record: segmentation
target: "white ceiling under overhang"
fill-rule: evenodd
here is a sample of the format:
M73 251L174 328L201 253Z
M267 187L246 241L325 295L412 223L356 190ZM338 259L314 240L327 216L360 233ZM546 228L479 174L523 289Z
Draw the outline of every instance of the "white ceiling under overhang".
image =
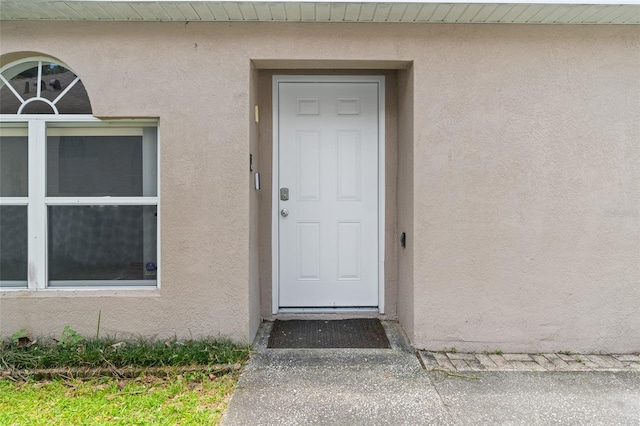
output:
M435 1L307 1L267 1L145 0L132 1L118 0L0 0L0 20L119 21L229 21L320 22L464 23L567 24L640 24L640 0L606 0L596 1L581 0L535 1L496 1L490 2L450 0L445 2Z

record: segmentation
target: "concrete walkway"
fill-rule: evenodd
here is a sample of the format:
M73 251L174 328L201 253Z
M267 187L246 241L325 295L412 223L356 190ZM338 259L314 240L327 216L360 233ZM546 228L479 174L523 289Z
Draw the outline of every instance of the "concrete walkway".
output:
M629 366L609 371L523 371L522 364L509 370L492 371L480 367L466 354L438 354L423 352L419 358L412 350L399 326L392 322L383 322L393 349L295 349L266 349L270 323L265 323L259 332L254 345L255 352L243 373L223 420L223 426L274 425L460 425L491 424L530 425L565 424L614 425L640 425L640 372ZM464 356L468 368L445 368L455 367L450 356L454 358ZM442 366L437 362L443 355L451 365Z

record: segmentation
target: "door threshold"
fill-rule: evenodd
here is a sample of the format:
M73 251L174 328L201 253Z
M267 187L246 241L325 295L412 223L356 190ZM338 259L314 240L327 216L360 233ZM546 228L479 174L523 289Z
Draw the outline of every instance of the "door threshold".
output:
M277 314L309 313L313 314L320 313L379 313L378 307L338 307L334 308L328 307L311 307L309 308L279 308Z

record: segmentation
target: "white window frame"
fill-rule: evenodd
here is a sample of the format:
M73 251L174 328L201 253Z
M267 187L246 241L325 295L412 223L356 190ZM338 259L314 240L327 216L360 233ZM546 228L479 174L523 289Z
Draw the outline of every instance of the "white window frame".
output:
M27 287L0 286L0 292L11 291L34 291L89 290L103 289L110 290L137 290L146 289L155 290L160 288L161 269L160 264L160 229L161 225L160 206L160 139L157 120L102 120L90 115L50 114L34 115L0 114L0 127L24 126L26 122L28 131L28 197L0 197L0 205L27 205L28 243L28 268ZM61 287L49 287L47 257L47 211L49 206L62 206L65 205L157 205L156 250L156 276L155 285L117 285L118 280L88 280ZM145 127L156 127L156 160L155 164L156 196L122 197L46 197L47 184L46 165L47 141L47 129L56 128L82 128L105 134L118 134L120 129L127 128L131 129L136 128L141 130Z

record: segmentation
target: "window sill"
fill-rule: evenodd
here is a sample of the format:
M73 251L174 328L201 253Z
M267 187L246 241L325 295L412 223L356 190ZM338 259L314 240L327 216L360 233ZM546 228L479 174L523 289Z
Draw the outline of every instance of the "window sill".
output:
M109 288L86 288L82 289L74 288L59 288L53 289L51 288L38 290L20 289L17 288L13 289L6 288L0 290L0 299L35 298L62 297L84 297L88 298L101 297L160 297L160 289L156 287L113 287Z

